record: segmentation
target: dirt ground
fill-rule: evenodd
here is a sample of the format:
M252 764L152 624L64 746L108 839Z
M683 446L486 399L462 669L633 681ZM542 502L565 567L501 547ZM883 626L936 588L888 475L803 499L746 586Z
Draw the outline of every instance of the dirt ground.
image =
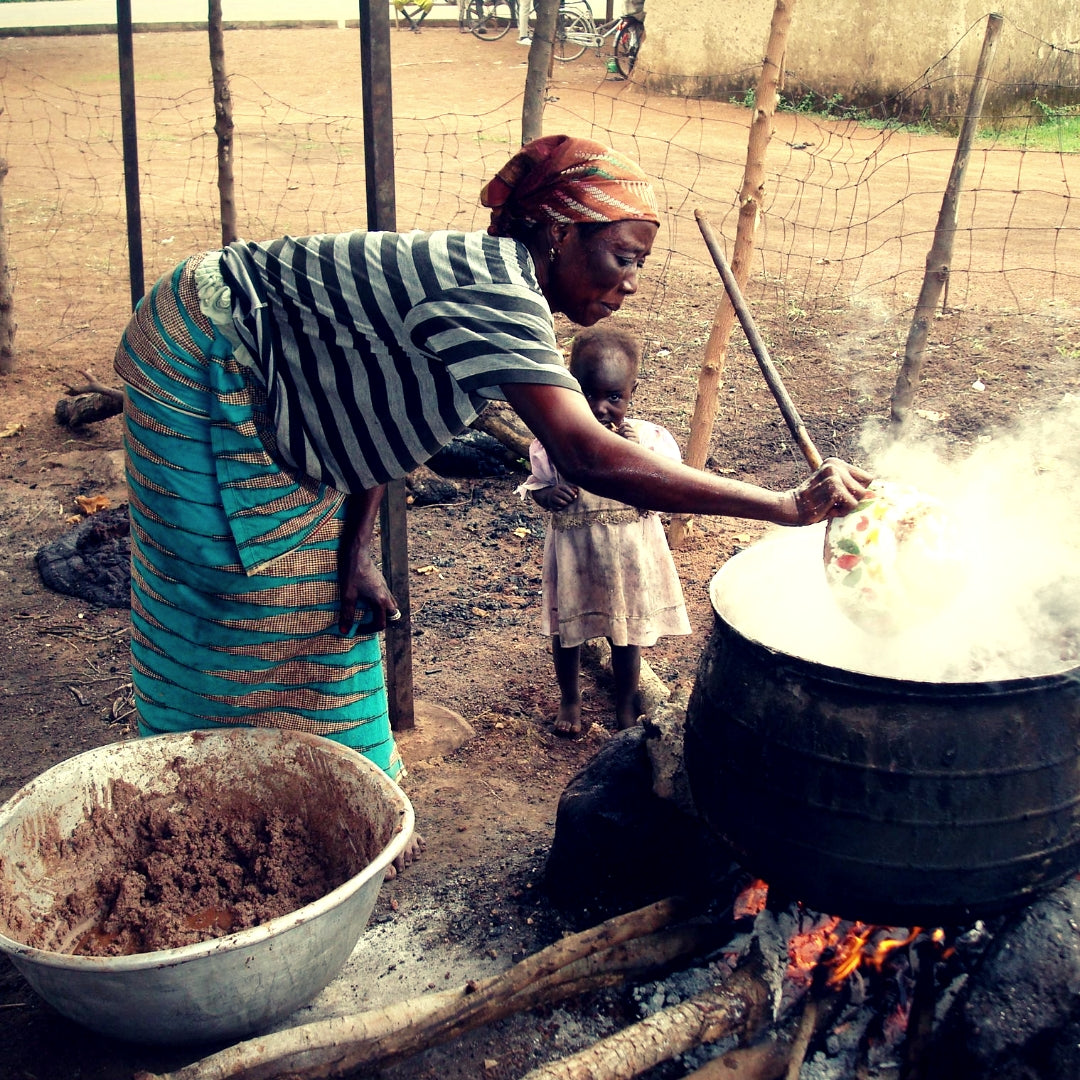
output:
M415 911L443 907L456 913L441 932L455 947L502 966L591 921L588 908L560 912L543 896L542 871L560 794L567 782L614 733L608 688L602 676L587 670L583 679L585 734L577 741L558 738L551 727L557 696L546 644L538 634L543 523L538 511L512 494L523 473L461 480L462 496L451 504L411 509L408 518L416 698L456 711L475 729L475 737L447 756L416 760L407 734L401 742L410 774L405 785L428 845L423 859L382 890L375 918L377 931ZM124 501L118 418L71 431L53 421L54 404L85 367L111 376L100 339L75 339L62 356L49 349L20 351L15 372L2 381L5 412L0 449L0 613L5 711L0 796L6 799L45 768L82 750L132 736L126 610L92 605L46 590L35 567L34 552L72 527L78 494ZM1005 317L989 292L982 302L945 313L932 327L933 352L919 389L917 426L959 455L1013 422L1080 392L1080 330L1074 312L1059 307L1055 317ZM834 307L799 318L761 302L755 312L775 355L787 358L787 385L821 451L863 460L865 431L881 424L895 377L897 337L866 330L855 314ZM43 1005L5 958L0 964L0 1075L13 1080L121 1080L137 1070L176 1067L197 1055L127 1046L81 1030ZM806 470L742 340L732 347L709 465L732 476L780 489L796 483ZM571 1020L627 1007L617 995L570 1010L503 1024L389 1070L385 1077L516 1080L540 1062L565 1052ZM712 620L707 583L726 558L763 533L755 522L699 519L688 541L675 554L691 615L693 635L661 642L647 654L654 671L676 692L688 689ZM625 308L619 319L655 343L680 336L678 326L691 318L707 328L717 299L716 282L698 269L669 267L663 306ZM656 346L647 358L633 413L668 425L684 447L695 384ZM460 47L456 29L405 36L412 55L395 72L395 94L438 101L430 66ZM471 40L454 72L455 84L480 102L502 94L492 67ZM89 39L22 40L39 62L71 67L100 44ZM274 31L253 39L238 32L236 47L256 50L263 62L289 68L292 31ZM189 35L163 33L153 45L163 64L182 67L194 47ZM573 78L603 80L603 63L585 57ZM30 338L34 312L23 311L20 334ZM459 972L447 970L439 985L457 985ZM383 975L390 976L399 957L387 954Z

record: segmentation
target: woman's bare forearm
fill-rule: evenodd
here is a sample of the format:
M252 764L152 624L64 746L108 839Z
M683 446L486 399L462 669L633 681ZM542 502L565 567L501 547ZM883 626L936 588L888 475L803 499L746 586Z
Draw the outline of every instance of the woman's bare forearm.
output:
M386 489L386 484L352 494L346 498L345 531L350 538L354 538L366 544L371 544L379 511Z
M864 491L870 475L837 461L830 461L799 487L781 493L685 466L619 437L596 422L582 396L562 387L528 384L503 387L509 401L542 443L562 476L587 490L646 509L666 512L733 516L785 524L806 524L851 509Z

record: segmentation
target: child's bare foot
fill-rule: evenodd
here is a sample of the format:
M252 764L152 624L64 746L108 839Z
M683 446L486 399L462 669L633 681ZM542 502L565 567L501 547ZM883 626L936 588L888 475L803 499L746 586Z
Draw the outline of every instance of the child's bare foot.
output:
M420 858L421 854L426 847L426 841L419 833L415 832L400 855L386 869L383 880L390 880L394 878L409 865Z
M579 702L574 704L561 704L554 723L554 729L557 734L569 736L581 735L582 728L580 706Z
M630 710L624 714L616 714L616 721L618 730L625 730L629 728L637 726L639 721L639 716L636 710Z

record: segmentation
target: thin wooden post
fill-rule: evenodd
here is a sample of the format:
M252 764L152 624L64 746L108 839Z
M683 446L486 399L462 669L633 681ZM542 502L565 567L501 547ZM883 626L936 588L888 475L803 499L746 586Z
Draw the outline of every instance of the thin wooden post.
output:
M359 0L362 105L368 229L391 230L396 229L396 205L393 142L389 10L385 0ZM399 480L389 483L380 511L382 571L402 613L402 619L387 625L385 634L386 674L390 724L394 732L415 728L411 643L405 482Z
M237 218L234 194L233 145L233 122L231 100L226 69L222 20L221 0L209 0L208 18L209 50L214 93L215 129L217 141L218 182L222 246L226 246L238 238Z
M795 0L776 0L765 57L755 93L754 117L751 123L743 182L739 197L739 213L731 269L740 290L745 290L756 228L760 220L765 192L765 162L782 74L782 68ZM685 460L692 467L702 469L706 462L718 406L718 395L725 367L728 344L736 315L732 302L725 292L718 304L705 350ZM692 515L681 514L672 516L668 531L669 545L678 549L691 529Z
M14 302L9 270L7 227L4 214L3 193L3 182L8 172L8 165L6 159L0 158L0 374L9 374L14 368L14 339L17 326L14 315Z
M994 51L1003 21L1003 15L990 13L981 52L950 176L942 202L932 245L927 257L924 278L905 346L905 353L891 399L890 430L894 438L899 436L909 415L922 368L929 326L942 291L948 280L955 236L959 198L972 144L984 103Z
M524 144L542 136L544 104L548 80L553 62L554 39L559 9L559 0L536 0L534 30L529 50L528 63L523 97L521 142ZM530 0L519 0L523 10L528 6Z
M140 199L132 34L131 0L117 0L117 30L122 132L122 147L124 170L127 238L129 259L129 283L132 309L138 304L145 292Z

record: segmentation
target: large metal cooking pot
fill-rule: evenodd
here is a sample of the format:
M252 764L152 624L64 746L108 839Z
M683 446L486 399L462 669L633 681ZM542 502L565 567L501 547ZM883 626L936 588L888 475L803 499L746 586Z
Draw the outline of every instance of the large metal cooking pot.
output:
M748 549L729 560L711 582L715 620L688 706L684 758L694 800L702 816L736 851L744 865L779 893L825 913L892 926L960 925L1018 906L1069 877L1080 865L1080 668L998 682L920 682L850 671L790 655L741 633L724 607L724 580L744 572Z

